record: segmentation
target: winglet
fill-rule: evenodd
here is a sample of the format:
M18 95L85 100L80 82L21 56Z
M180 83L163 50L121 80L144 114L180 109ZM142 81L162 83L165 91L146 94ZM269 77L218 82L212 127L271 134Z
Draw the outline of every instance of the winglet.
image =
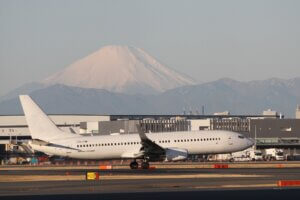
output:
M149 140L145 133L145 130L143 129L142 128L139 124L136 125L138 132L138 133L142 141L145 140L143 141L148 140Z
M164 154L165 152L164 148L163 148L159 145L154 142L147 137L145 133L145 129L144 131L139 124L136 125L140 138L141 138L141 142L146 155L149 154Z

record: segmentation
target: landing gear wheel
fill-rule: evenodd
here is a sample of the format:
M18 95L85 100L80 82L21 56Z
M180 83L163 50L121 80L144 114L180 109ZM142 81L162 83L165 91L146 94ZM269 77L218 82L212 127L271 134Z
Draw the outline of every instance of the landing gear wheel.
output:
M138 163L135 161L134 161L130 163L130 168L133 169L138 169Z
M141 167L143 169L149 169L149 165L150 167L149 162L142 162Z

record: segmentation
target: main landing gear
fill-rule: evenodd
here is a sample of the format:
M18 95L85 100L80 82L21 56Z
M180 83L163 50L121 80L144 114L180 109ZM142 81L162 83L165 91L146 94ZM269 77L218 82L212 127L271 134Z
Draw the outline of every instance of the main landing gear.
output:
M134 161L130 163L130 168L133 169L138 169L138 164L136 160L134 160Z
M143 160L145 161L142 161L141 166L142 169L149 169L150 165L148 161L147 160ZM138 169L139 165L137 161L135 160L130 163L130 168L133 169Z
M150 166L148 161L143 161L141 164L141 168L144 169L149 169Z

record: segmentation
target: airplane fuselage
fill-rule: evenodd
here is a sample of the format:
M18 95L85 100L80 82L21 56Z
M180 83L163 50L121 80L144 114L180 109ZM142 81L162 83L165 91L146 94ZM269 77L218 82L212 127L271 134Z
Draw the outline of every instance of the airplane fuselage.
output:
M50 155L54 155L80 159L111 159L134 158L138 158L142 148L141 141L139 134L125 134L121 135L93 136L76 136L51 142L56 145L47 144L47 145L33 142L30 144L32 148L38 151L44 152ZM229 153L244 150L252 145L251 141L240 134L227 131L187 131L183 132L150 133L146 134L148 138L160 146L166 149L171 148L177 148L186 150L190 154L208 154Z

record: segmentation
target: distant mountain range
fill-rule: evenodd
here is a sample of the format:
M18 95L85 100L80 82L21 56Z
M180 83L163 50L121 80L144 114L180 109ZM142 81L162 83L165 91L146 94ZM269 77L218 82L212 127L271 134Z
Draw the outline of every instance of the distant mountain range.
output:
M111 45L101 48L97 51L75 62L61 71L54 74L40 82L28 83L0 98L0 114L21 114L22 112L18 98L18 94L30 94L42 107L47 113L58 114L180 114L184 111L200 111L204 105L206 114L228 110L233 114L259 114L264 110L270 108L282 113L290 117L294 116L296 105L300 103L300 78L285 80L276 78L260 81L241 82L230 79L222 79L207 83L197 84L190 78L163 65L143 50L139 48L126 46Z
M50 114L180 114L185 110L200 111L203 105L205 108L205 114L210 114L221 111L228 110L233 114L261 114L263 110L270 108L282 113L288 117L294 117L295 113L296 105L300 103L300 78L296 78L287 80L274 78L266 80L260 81L241 82L226 78L211 82L195 85L190 85L173 88L157 94L127 94L108 91L104 89L96 89L73 87L60 84L50 85L34 83L30 84L26 87L21 88L0 99L0 114L4 115L9 114L23 114L17 96L19 94L29 93L46 112Z

